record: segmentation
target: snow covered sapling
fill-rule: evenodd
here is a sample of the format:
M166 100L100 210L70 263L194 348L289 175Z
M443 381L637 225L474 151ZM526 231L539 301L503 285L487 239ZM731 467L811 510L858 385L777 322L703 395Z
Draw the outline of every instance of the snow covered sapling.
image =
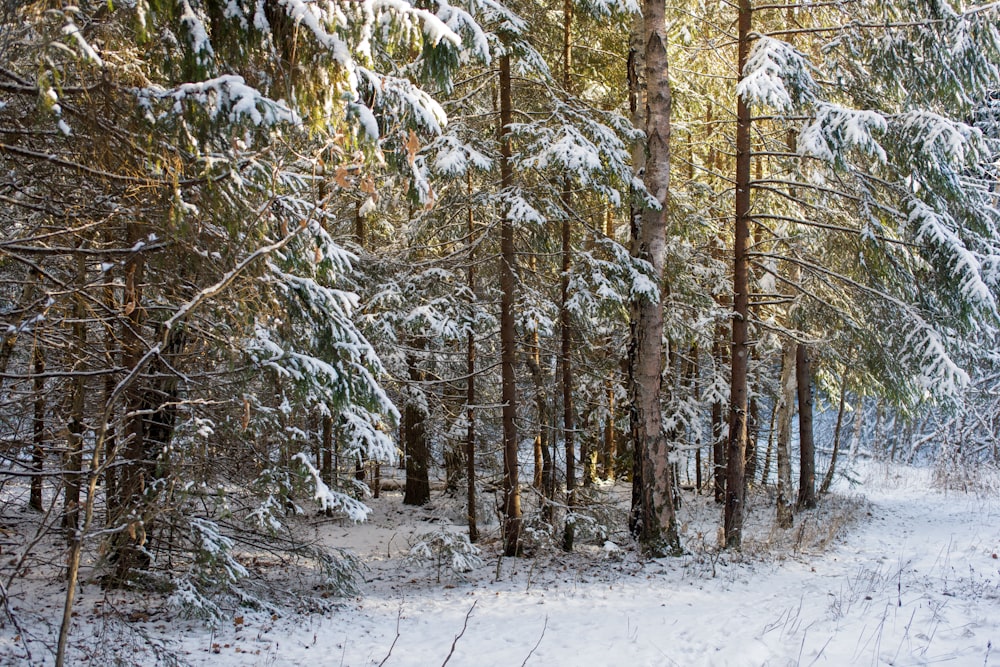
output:
M436 572L436 581L440 584L442 568L446 566L450 568L453 573L459 574L471 571L482 565L481 552L478 548L471 544L466 533L451 533L446 529L442 528L418 536L417 541L411 548L406 559L408 563L417 565L427 563L434 564Z

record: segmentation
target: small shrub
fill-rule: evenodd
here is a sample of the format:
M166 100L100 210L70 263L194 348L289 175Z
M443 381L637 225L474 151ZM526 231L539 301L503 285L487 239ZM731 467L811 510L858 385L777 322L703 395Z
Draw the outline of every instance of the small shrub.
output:
M436 580L440 584L442 568L447 567L454 573L459 574L468 572L482 565L483 562L478 548L471 544L467 536L463 533L453 533L443 529L420 535L411 547L406 561L413 564L433 564L436 570Z

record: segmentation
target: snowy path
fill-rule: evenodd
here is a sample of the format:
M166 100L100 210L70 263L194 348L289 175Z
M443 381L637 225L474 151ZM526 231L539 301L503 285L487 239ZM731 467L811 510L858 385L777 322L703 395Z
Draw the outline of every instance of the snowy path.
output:
M206 638L187 637L186 658L195 664L324 665L384 665L388 667L442 665L474 602L464 635L458 640L448 665L574 665L911 665L915 664L1000 665L1000 627L1000 507L996 500L899 488L868 494L872 516L855 523L846 541L818 556L799 554L782 562L717 564L713 579L711 563L693 558L658 561L631 569L609 561L607 569L581 571L570 556L556 572L534 572L531 560L505 560L499 582L494 581L496 562L486 565L476 581L434 584L433 575L373 583L373 589L330 618L316 618L297 627L280 620L247 646L253 627L216 635L214 642L224 642L220 655L208 654ZM226 656L230 645L251 648L254 642L260 651L250 663L246 654ZM386 661L398 624L399 637Z

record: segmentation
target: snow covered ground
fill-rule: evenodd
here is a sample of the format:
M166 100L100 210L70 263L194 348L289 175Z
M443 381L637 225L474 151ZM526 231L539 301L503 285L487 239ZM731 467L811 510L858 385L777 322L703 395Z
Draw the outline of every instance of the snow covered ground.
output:
M641 562L631 552L591 546L572 554L540 549L536 558L497 560L496 545L485 544L482 566L462 577L424 565L404 561L415 535L448 524L445 507L405 509L396 493L375 501L371 523L358 527L326 522L314 526L321 538L352 548L370 565L364 592L327 614L277 616L239 612L231 622L215 628L177 619L157 601L127 606L131 624L112 628L93 611L114 603L95 586L86 586L78 608L74 663L109 664L108 655L126 664L257 665L455 665L926 665L1000 665L1000 536L1000 502L994 494L933 491L929 471L872 466L865 472L864 495L844 487L818 511L796 516L796 527L784 534L769 528L772 509L763 495L751 511L744 554L735 556L715 550L718 510L708 498L691 498L679 512L689 556ZM10 623L0 630L0 664L29 664L13 637ZM37 626L34 633L32 665L52 660L42 645L55 629ZM23 618L34 618L27 607L44 607L44 598L14 600Z

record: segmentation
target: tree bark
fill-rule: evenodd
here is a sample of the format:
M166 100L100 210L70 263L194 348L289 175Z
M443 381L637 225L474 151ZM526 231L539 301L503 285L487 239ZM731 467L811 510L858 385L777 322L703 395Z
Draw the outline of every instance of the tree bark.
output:
M334 449L333 424L333 418L331 414L324 414L322 418L321 453L321 477L326 485L333 487L334 483L334 469L333 465Z
M467 495L467 518L469 538L471 543L479 540L476 511L476 418L474 407L476 399L476 342L471 323L467 338L466 370L467 374L466 389L466 417L467 421L465 442ZM467 186L469 197L467 225L469 258L468 256L467 283L470 295L475 298L476 286L474 238L475 224L472 205L473 188L471 170L467 176Z
M791 455L790 449L792 424L795 404L795 358L796 342L787 339L783 346L779 403L777 410L777 497L776 510L778 527L789 528L793 525L792 498Z
M633 300L631 311L630 369L631 381L630 392L634 449L638 473L634 482L633 500L638 502L633 523L644 552L653 555L675 554L681 550L673 501L673 483L667 440L663 431L660 400L663 365L663 293L655 297L640 295ZM633 239L633 255L648 262L653 270L650 278L659 287L663 281L666 241L666 220L669 192L671 92L669 86L665 4L656 0L644 0L643 7L644 72L646 83L646 150L644 184L658 204L658 208L647 207L640 213L638 234Z
M797 505L799 509L816 507L815 472L815 449L813 433L813 400L811 382L811 361L807 346L801 343L796 348L796 377L799 407L800 457L800 475Z
M575 518L573 514L576 504L575 481L575 420L573 399L572 336L572 322L569 306L569 294L571 259L571 220L569 212L572 204L569 183L564 181L561 196L564 213L561 226L561 249L562 269L560 279L560 312L561 334L560 361L562 368L563 428L566 472L566 493L567 515L564 527L562 547L566 551L572 551L575 537ZM568 95L571 91L573 0L563 0L563 85ZM581 460L584 453L581 448Z
M845 414L847 386L847 378L846 369L841 381L841 387L837 419L836 422L830 463L819 490L819 494L823 495L829 492L835 472L841 438L844 414Z
M534 397L536 417L535 432L533 443L534 472L532 482L532 486L540 491L547 488L549 477L552 473L552 463L549 439L549 426L551 410L547 390L546 376L542 368L540 343L537 330L531 332L528 342L529 351L525 361L532 379L534 387Z
M419 360L413 355L407 355L407 362L409 378L413 384L408 390L408 395L404 410L404 425L406 456L406 479L403 503L407 505L425 505L430 499L429 467L430 461L430 451L426 431L426 404L422 389L419 384L424 380L424 373L419 367ZM422 350L425 344L422 338L414 343L414 347Z
M731 366L731 378L729 434L727 452L727 480L724 525L725 543L728 549L741 547L745 496L745 458L748 436L748 402L747 379L749 350L748 339L749 295L749 255L750 168L751 164L750 141L751 119L749 104L740 96L737 105L736 149L736 172L733 306ZM742 80L750 48L751 14L750 0L739 0L738 29L738 69Z
M607 391L608 411L603 431L602 472L604 480L613 482L616 477L615 462L617 454L617 446L615 430L615 413L616 407L613 383L609 380L607 384Z
M516 336L514 316L514 305L516 285L514 270L516 261L513 223L508 210L501 219L501 252L499 269L501 294L500 336L501 340L501 389L503 440L503 519L504 555L515 556L520 554L521 513L518 459L518 446L516 378ZM500 100L499 135L501 158L501 189L506 190L513 187L512 154L509 125L512 121L511 68L510 55L506 53L499 58L499 96Z
M725 503L726 476L727 472L726 459L726 447L729 435L725 432L723 414L723 403L719 400L715 400L712 405L711 417L713 442L712 457L714 488L714 499L716 503L721 504ZM713 347L713 356L716 370L721 369L725 363L721 341L723 336L722 326L717 329Z
M81 482L81 475L83 463L83 443L85 395L85 381L83 375L77 374L71 381L71 393L69 422L67 426L67 449L64 458L64 503L63 526L70 538L79 529ZM87 331L85 321L86 312L83 295L76 293L72 321L72 325L75 357L72 361L73 371L82 372L86 357ZM81 286L86 283L86 265L83 254L77 258L78 279Z
M140 379L136 379L125 389L124 442L123 460L118 476L114 511L108 513L113 519L110 527L118 530L113 539L112 551L116 557L115 584L126 583L131 570L148 566L148 556L143 548L146 542L147 534L144 497L149 479L149 469L143 416L144 390ZM123 367L129 371L137 367L144 354L142 335L144 309L142 303L145 274L145 255L140 250L126 260L124 268L125 285L123 290L122 351ZM126 237L132 247L144 237L137 223L128 223Z
M44 394L45 382L43 375L45 368L45 360L40 342L36 336L32 351L33 383L33 437L32 470L35 474L31 479L29 498L29 508L38 511L43 511L43 479L41 475L43 471L46 452L45 443L45 424L46 402Z

